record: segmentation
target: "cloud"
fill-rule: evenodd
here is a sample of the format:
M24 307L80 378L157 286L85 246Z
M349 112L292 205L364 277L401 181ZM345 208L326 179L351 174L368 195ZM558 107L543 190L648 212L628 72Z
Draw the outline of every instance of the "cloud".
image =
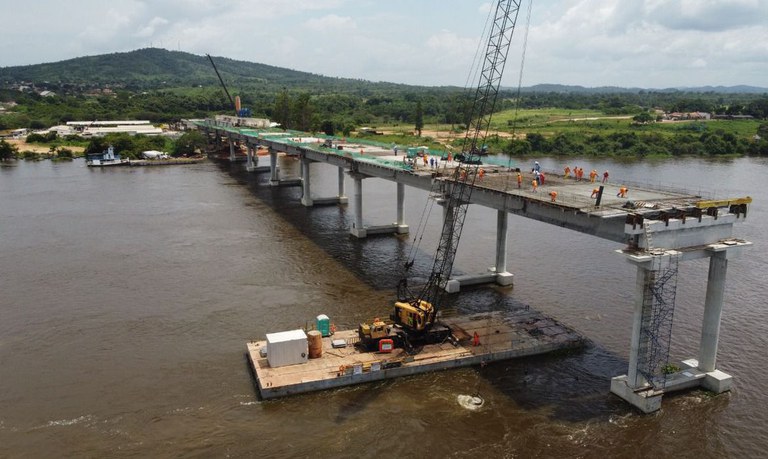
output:
M36 8L6 8L0 38L6 47L0 57L0 66L32 64L81 56L133 50L150 46L163 46L199 54L210 54L328 75L412 84L463 85L480 41L480 37L493 2L446 2L442 0L291 0L110 0L78 0L65 4L51 0L36 0ZM523 84L550 83L660 87L706 84L751 84L764 86L768 72L768 21L764 21L768 0L553 0L533 2ZM503 84L517 84L517 72L522 63L522 40L527 27L528 1L522 3ZM77 21L60 20L74 10ZM34 24L35 33L29 33L30 24Z
M349 31L357 28L353 19L349 17L344 17L333 14L327 15L320 18L312 18L304 22L304 27L310 31L325 32L325 33L332 32L349 32Z
M646 12L646 19L655 22L672 30L679 31L684 30L710 32L715 31L736 30L757 24L764 23L768 9L768 1L764 0L656 0L649 3Z
M150 20L148 24L140 28L134 35L134 36L142 38L150 37L154 35L157 29L166 25L170 22L166 19L158 17L155 17Z

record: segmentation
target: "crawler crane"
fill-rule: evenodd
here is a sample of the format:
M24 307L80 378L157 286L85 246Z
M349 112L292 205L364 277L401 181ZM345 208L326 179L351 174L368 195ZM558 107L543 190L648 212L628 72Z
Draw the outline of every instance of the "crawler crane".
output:
M450 278L470 199L488 131L519 10L521 1L499 0L496 4L478 85L475 91L471 117L459 157L465 165L454 170L452 177L444 182L443 204L447 210L429 278L416 294L409 289L406 276L398 284L398 298L390 315L390 324L376 318L371 324L366 323L360 324L358 331L360 342L366 349L375 350L381 339L392 339L396 346L408 349L420 345L441 342L451 337L451 330L437 321L437 315L446 298L445 282ZM406 265L406 270L413 264L409 261Z

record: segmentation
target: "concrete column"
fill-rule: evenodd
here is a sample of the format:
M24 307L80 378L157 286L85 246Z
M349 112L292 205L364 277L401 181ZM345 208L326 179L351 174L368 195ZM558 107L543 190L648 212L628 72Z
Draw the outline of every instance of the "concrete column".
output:
M345 169L342 167L338 167L338 204L345 204L349 201L345 193Z
M513 283L513 275L507 271L507 252L506 247L507 243L508 223L508 213L500 210L497 213L497 229L496 252L495 268L493 270L496 275L496 284L503 286L511 286Z
M354 205L354 219L350 233L359 238L364 238L368 235L363 225L363 199L362 180L362 176L358 175L352 175L354 182L353 207Z
M506 272L507 269L506 264L507 259L506 254L507 231L508 223L507 212L498 209L497 214L497 229L496 252L496 262L495 267L497 273Z
M274 186L279 185L279 172L277 160L277 151L273 147L269 147L268 151L270 158L270 174L271 172L270 181L270 185Z
M303 194L301 199L301 203L305 206L310 207L314 204L311 196L310 165L311 161L305 157L301 157L301 168L302 186Z
M405 224L404 219L404 210L405 188L405 184L397 182L397 209L396 211L397 219L395 223L396 229L397 234L405 234L409 232L409 227Z
M345 171L343 167L338 167L338 197L345 197L345 180L344 173Z
M453 208L449 208L448 203L448 201L444 200L438 201L438 204L441 205L442 209L442 217L441 230L444 226L444 222L449 218L452 218Z
M234 141L230 136L229 138L229 142L230 156L229 158L230 162L234 162L235 160L235 156Z
M247 149L246 169L249 171L253 171L254 167L254 160L253 162L254 154L254 149L252 145L246 143Z
M639 388L648 383L643 376L637 372L640 349L640 342L643 319L645 290L650 282L650 277L652 272L646 269L646 264L637 263L637 268L634 309L633 310L633 319L630 348L628 373L626 383L631 389Z
M707 286L699 354L699 369L706 372L716 371L716 357L718 348L719 334L727 268L727 260L726 251L714 253L710 258Z

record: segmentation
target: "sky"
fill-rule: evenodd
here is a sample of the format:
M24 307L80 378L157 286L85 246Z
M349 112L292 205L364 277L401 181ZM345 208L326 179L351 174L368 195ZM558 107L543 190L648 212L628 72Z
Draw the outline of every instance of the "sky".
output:
M78 57L156 47L260 63L330 76L430 86L448 85L471 86L474 55L485 46L482 36L493 2L465 0L32 0L28 3L0 0L0 44L0 67L54 62ZM653 88L750 85L768 88L768 0L522 0L502 85L511 87L550 83L591 87L606 86Z

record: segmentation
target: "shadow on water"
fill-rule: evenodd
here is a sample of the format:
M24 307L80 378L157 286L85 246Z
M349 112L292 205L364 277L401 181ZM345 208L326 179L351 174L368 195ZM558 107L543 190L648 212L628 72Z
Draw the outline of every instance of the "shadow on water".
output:
M584 348L556 351L545 355L520 358L491 363L475 368L479 377L500 393L512 400L522 409L532 411L546 410L551 418L563 421L578 422L603 418L607 415L630 411L629 405L610 393L610 381L613 376L626 374L628 362L585 338ZM460 294L450 297L445 310L446 314L469 314L496 311L535 310L534 306L526 304L504 293L504 289L499 287L471 287L462 290Z
M299 186L279 187L269 186L269 175L265 173L250 173L242 169L242 164L231 164L219 162L218 167L248 190L254 197L273 210L276 215L310 240L330 257L338 261L363 282L378 290L394 289L404 272L402 268L408 260L409 250L408 236L372 235L361 240L349 235L349 229L354 218L347 206L331 205L308 207L303 206L300 201L302 190ZM416 279L427 277L431 267L432 255L422 251L417 254L415 263L411 271Z
M609 415L631 410L627 404L609 392L611 376L626 373L626 362L590 342L582 349L556 351L549 354L492 363L478 369L478 374L494 388L514 402L523 410L547 412L550 418L569 422L581 422L604 418Z

